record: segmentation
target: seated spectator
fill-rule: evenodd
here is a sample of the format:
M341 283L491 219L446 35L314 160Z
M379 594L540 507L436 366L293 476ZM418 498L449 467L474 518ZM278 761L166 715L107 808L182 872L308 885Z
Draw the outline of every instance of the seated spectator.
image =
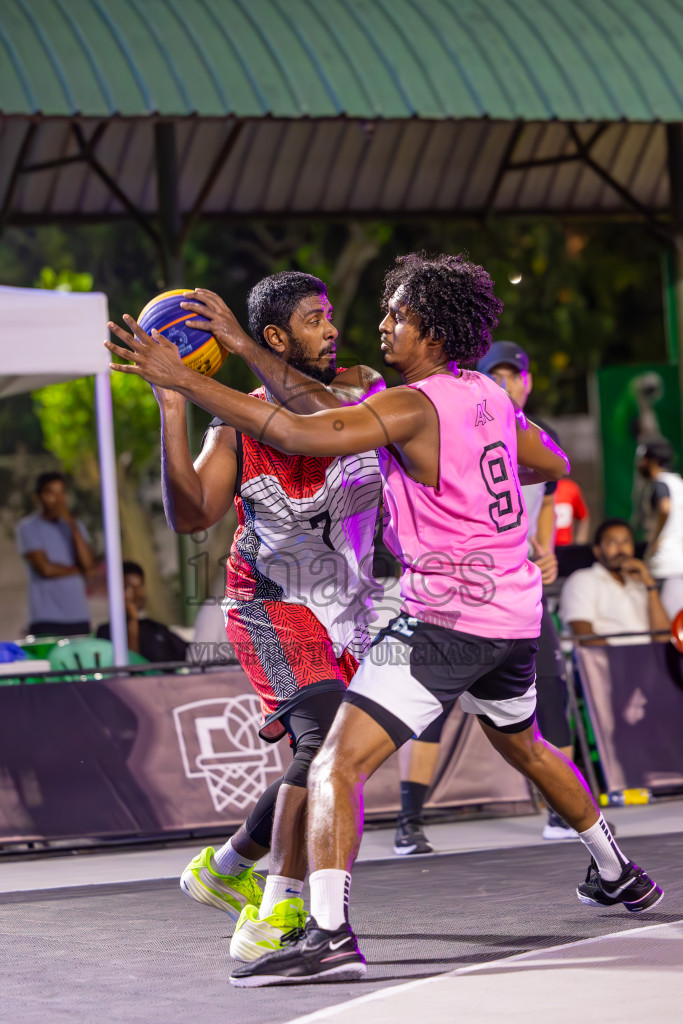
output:
M40 511L21 520L16 531L18 550L27 563L29 575L29 621L27 633L38 636L76 636L90 633L90 615L86 594L85 576L93 570L94 562L89 536L83 523L72 514L67 505L65 477L59 471L40 474L36 482L35 495Z
M555 520L555 547L573 544L588 544L589 540L590 519L588 509L585 503L581 489L576 482L568 478L558 481L554 496Z
M647 637L615 636L611 634L642 633L650 631L669 631L670 621L661 603L657 584L643 561L634 557L635 546L633 533L629 524L622 519L608 519L599 526L595 534L593 551L596 561L590 568L580 569L572 573L565 582L560 597L560 611L562 619L580 643L623 645L649 642ZM581 635L597 634L599 638L581 641Z
M165 625L145 616L146 594L143 568L135 562L125 561L123 565L124 591L129 649L138 653L151 662L185 661L187 643ZM110 639L110 623L105 623L98 628L96 635L101 638Z

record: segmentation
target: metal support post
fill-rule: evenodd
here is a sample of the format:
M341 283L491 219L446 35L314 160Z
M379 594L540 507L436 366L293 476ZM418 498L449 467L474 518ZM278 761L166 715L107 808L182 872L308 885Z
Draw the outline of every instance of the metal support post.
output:
M155 152L159 219L161 235L160 255L165 289L185 287L182 247L182 221L179 197L179 175L175 131L175 125L171 122L161 122L155 125ZM190 540L187 536L179 534L177 539L180 591L180 618L183 626L193 625L195 609L188 602L192 580ZM189 444L192 442L192 403L187 403L187 412Z

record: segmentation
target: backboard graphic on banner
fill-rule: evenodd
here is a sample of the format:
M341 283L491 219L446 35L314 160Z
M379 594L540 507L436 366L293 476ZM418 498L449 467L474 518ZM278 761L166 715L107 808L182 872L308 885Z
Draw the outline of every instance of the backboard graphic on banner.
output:
M173 709L173 717L185 775L189 779L204 779L214 807L219 813L229 806L243 810L252 806L271 782L284 772L279 746L265 743L258 734L262 719L259 698L254 694L243 694L223 699L207 699L195 701Z
M268 745L257 736L262 720L258 699L240 666L228 666L216 672L116 678L0 688L0 838L11 841L29 837L154 836L212 829L221 837L243 822L264 790L285 772L292 755L287 739ZM442 739L434 790L429 796L427 807L504 804L518 807L531 806L525 780L491 747L475 719L455 707L448 719ZM396 814L399 808L399 765L396 753L370 778L363 798L366 818Z

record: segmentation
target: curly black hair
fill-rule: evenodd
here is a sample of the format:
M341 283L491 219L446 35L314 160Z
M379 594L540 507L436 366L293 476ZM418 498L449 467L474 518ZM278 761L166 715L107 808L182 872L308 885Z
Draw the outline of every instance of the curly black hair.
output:
M264 336L264 329L270 324L283 328L290 335L290 319L297 306L303 299L313 295L327 295L326 285L315 276L298 271L283 271L265 278L252 288L248 296L248 317L250 333L253 339L266 348L267 346Z
M396 266L388 271L385 277L382 305L385 312L394 293L401 287L400 303L421 319L420 337L430 336L444 341L444 352L449 359L465 363L474 363L487 352L492 340L491 333L496 327L504 305L494 292L492 279L482 267L468 261L464 254L452 255L442 254L431 256L423 252L397 257Z

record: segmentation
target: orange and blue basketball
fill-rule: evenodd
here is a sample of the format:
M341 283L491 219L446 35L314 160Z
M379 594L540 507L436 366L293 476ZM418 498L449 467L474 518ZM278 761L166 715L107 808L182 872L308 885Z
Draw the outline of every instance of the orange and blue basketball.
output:
M186 289L176 289L159 294L145 305L138 318L139 326L149 335L154 328L178 347L182 362L189 367L207 376L214 376L223 364L227 355L210 332L187 327L185 321L197 318L197 314L185 310L180 306Z

